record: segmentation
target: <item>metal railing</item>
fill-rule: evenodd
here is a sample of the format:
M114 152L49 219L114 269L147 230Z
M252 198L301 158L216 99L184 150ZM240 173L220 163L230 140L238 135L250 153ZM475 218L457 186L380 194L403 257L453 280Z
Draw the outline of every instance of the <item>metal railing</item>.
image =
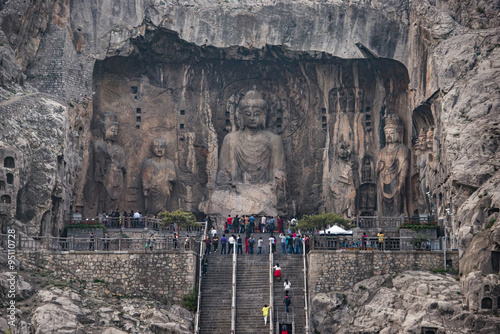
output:
M199 258L198 265L199 263L198 274L199 274L198 279L198 291L197 306L195 318L195 325L194 327L195 333L199 333L200 327L199 321L200 317L201 295L201 291L203 272L203 267L204 249L206 246L203 241L206 238L207 234L207 229L204 229L203 236L204 237L200 240L199 251Z
M364 229L372 229L377 228L388 229L393 228L395 229L404 224L414 224L431 225L435 226L435 221L433 217L429 216L417 216L395 217L373 216L359 216L355 218L356 227Z
M99 251L105 252L128 251L139 251L174 250L186 251L191 250L197 252L199 245L197 241L192 237L186 237L180 240L175 239L171 236L156 236L153 242L149 237L139 238L127 238L123 237L107 238L89 238L38 236L25 236L21 235L17 237L16 251L50 251L54 252L69 251ZM0 248L6 249L8 237L6 234L0 234Z
M231 307L231 334L235 334L236 318L236 295L237 273L237 248L236 239L232 247L233 254L232 261L232 286Z
M276 313L277 317L276 321L280 326L283 324L292 324L293 328L292 331L295 331L294 306L288 306L289 312L286 312L286 307L284 306L278 306L280 307L276 307Z
M269 292L270 290L269 299L269 304L270 308L268 312L269 322L269 334L273 334L273 329L274 307L274 269L273 271L274 255L272 249L272 242L273 241L269 240Z
M109 229L144 229L163 230L171 232L176 232L180 230L192 233L202 233L203 229L203 226L190 226L179 228L178 224L171 224L167 226L162 226L162 220L157 218L145 217L136 218L132 217L89 217L83 218L72 219L66 226L70 226L73 224L88 225L88 228L92 228L98 225L102 225Z
M305 316L305 330L306 334L310 333L309 332L309 306L308 293L307 274L308 270L307 265L307 251L304 238L302 240L302 246L304 251L302 252L303 256L303 267L304 271L303 275L304 283L304 298L305 306L304 304L305 310L304 308Z
M341 249L350 250L362 250L397 251L411 251L415 250L434 251L443 251L444 241L449 245L452 241L450 243L450 238L428 238L406 237L382 237L370 237L363 240L362 238L350 236L318 236L311 236L310 243L311 249L318 250L337 250Z

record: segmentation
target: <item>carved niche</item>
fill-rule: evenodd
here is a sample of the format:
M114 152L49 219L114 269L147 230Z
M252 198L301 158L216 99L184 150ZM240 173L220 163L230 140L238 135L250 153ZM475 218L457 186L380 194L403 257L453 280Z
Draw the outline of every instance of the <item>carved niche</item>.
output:
M7 218L11 218L15 215L17 195L19 189L20 179L19 181L20 157L20 153L12 147L4 143L0 142L0 217Z

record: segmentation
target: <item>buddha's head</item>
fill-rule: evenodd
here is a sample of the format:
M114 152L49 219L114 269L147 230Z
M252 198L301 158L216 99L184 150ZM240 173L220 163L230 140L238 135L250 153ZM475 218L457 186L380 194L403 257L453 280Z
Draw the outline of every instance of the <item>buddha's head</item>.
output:
M166 152L166 140L163 138L155 138L152 142L151 147L151 151L155 156L160 157L164 156Z
M239 105L241 113L243 120L242 128L248 127L252 129L265 128L266 123L267 109L267 103L262 97L261 93L254 90L249 90L241 100Z
M119 125L118 127L117 117L114 113L108 112L104 112L101 116L100 128L103 138L108 141L115 141L117 137L118 131Z
M398 143L402 142L403 128L403 126L400 119L398 115L394 114L389 114L386 118L386 123L384 128L385 138L386 136L386 141L388 144L393 143Z

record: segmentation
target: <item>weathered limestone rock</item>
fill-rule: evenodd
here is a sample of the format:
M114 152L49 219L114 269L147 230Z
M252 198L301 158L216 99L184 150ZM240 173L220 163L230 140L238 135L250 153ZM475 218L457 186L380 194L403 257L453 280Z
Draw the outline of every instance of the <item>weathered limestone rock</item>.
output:
M133 298L117 299L113 296L104 299L93 293L93 291L87 288L82 291L77 292L69 288L48 288L38 292L26 306L31 309L23 311L22 316L29 314L34 333L97 333L119 334L132 331L140 333L168 333L183 334L192 333L193 314L178 306L168 308L154 300L146 298L137 299ZM28 332L31 332L27 323L24 322Z
M393 277L387 275L373 277L358 283L351 289L347 289L343 293L317 294L312 301L312 323L315 329L321 332L344 333L373 332L389 333L420 332L423 327L434 328L439 332L450 331L456 333L483 332L494 331L500 323L496 317L485 315L476 315L463 310L463 297L460 293L459 283L451 276L438 275L425 272L409 271Z
M265 90L271 92L268 128L282 138L286 160L287 190L285 205L293 215L335 210L346 214L379 214L380 191L374 169L385 140L382 131L387 114L397 111L406 129L401 141L409 150L410 170L405 182L408 214L431 214L447 218L448 235L452 230L446 207L455 215L465 281L477 268L485 274L497 273L498 227L498 194L500 150L499 33L497 3L482 0L450 1L312 1L298 0L226 1L187 0L181 3L154 0L143 2L102 0L97 8L82 1L10 1L0 4L0 79L0 141L19 155L14 172L14 186L0 209L2 226L16 219L21 230L31 235L60 234L71 210L84 210L88 216L98 213L84 189L88 172L93 168L91 138L97 138L97 114L107 109L116 113L122 128L116 142L123 147L128 165L119 202L121 210L141 209L144 202L140 174L141 164L149 155L149 142L160 135L167 140L167 156L173 160L179 180L172 189L170 206L202 213L209 211L203 207L215 190L219 150L228 132L236 131L234 92L250 85L266 83ZM345 147L350 148L349 159L342 158ZM345 202L338 194L347 193ZM239 203L247 198L234 197Z
M117 329L117 328L110 327L106 329L101 333L106 334L126 334L127 332Z
M500 293L500 278L496 274L484 275L479 271L473 271L467 275L461 282L462 287L465 297L465 304L470 311L475 312L489 312L493 313L497 312L500 306L498 298Z
M8 273L0 273L0 296L2 296L3 301L6 302L11 299L7 297L10 292L11 294L11 285L13 281L14 283L16 300L23 300L27 299L33 295L35 291L31 285L22 278L22 276L12 275Z

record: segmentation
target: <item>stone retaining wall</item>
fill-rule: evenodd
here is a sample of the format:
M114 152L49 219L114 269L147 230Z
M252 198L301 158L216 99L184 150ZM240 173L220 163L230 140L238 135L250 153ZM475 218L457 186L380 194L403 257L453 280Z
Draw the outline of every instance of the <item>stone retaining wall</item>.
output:
M435 270L444 268L443 252L406 252L402 251L398 252L375 252L343 251L322 251L314 250L309 255L309 269L308 276L309 290L312 294L332 292L341 292L345 289L351 287L358 282L375 275L388 274L396 274L408 270ZM458 252L451 251L447 253L448 269L458 270Z
M196 283L196 263L197 255L191 251L172 252L162 251L145 252L140 251L119 253L79 252L48 253L42 252L24 252L18 254L18 258L25 267L42 269L44 273L62 281L68 281L75 280L79 282L85 281L85 285L98 286L107 293L115 293L133 296L147 295L162 298L169 302L180 302L184 296L192 291Z

